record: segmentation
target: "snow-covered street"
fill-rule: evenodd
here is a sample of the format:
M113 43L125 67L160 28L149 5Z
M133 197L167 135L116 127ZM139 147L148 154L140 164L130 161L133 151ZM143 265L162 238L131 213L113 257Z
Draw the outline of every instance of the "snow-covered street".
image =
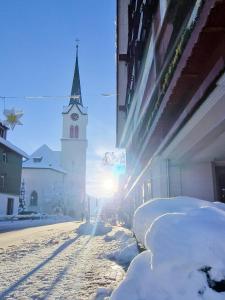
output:
M120 240L113 239L110 242L105 239L105 235L98 235L82 234L75 232L81 223L75 222L66 222L66 223L30 228L0 234L0 299L19 299L23 300L30 299L72 299L76 300L91 299L95 299L96 290L101 291L101 288L111 290L117 286L124 276L124 271L122 267L111 261L105 258L104 254L117 250L119 246ZM109 227L110 234L116 234L122 228L114 227ZM104 299L100 297L96 299Z

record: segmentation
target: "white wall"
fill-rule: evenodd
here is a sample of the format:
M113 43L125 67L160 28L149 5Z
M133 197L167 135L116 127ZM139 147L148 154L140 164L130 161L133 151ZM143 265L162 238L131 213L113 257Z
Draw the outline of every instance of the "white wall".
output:
M152 197L162 197L187 196L194 197L210 201L217 201L214 198L214 189L213 172L211 162L204 162L183 164L175 165L168 161L159 158L151 165L152 192Z
M151 165L150 168L150 173L152 192L152 197L167 197L169 196L168 191L168 161L158 156L153 160Z
M182 166L181 171L181 191L182 195L186 195L210 201L214 201L214 185L213 180L212 167L210 162L205 162L207 163L203 163L187 164Z
M169 168L169 175L170 173L169 180L169 194L171 197L178 196L182 195L181 174L181 169L180 165L170 165Z
M50 213L49 208L56 206L59 201L63 200L64 196L64 186L63 188L64 180L64 174L50 169L35 169L23 168L22 173L22 179L25 183L25 195L26 207L29 209L34 209L34 207L30 207L30 199L31 193L35 190L38 194L38 205L37 209L38 211ZM54 211L51 212L54 213Z
M17 214L18 213L19 201L19 196L12 195L8 194L4 194L0 193L0 215L7 215L7 206L8 198L10 198L14 199L14 201L13 214Z

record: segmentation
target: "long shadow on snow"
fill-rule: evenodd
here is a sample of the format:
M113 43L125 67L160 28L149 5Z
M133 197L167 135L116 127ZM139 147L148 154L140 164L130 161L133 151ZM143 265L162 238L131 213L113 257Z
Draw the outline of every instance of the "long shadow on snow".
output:
M58 283L62 280L63 276L64 276L71 265L72 264L68 263L53 281L42 297L40 297L40 300L44 300L48 299L48 298L51 294L51 292ZM89 242L91 238L91 236L82 246L81 248L77 250L77 251L73 254L78 255ZM79 235L78 237L80 237Z
M52 254L52 255L45 260L28 273L22 277L9 287L7 289L0 293L0 299L2 299L12 292L21 284L25 281L36 272L44 266L53 259L59 254L73 243L79 238L80 238L80 235L79 235L74 238L68 241L67 241L56 249ZM51 290L55 285L60 279L61 278L56 278L51 286ZM86 245L89 241L89 240L84 244Z

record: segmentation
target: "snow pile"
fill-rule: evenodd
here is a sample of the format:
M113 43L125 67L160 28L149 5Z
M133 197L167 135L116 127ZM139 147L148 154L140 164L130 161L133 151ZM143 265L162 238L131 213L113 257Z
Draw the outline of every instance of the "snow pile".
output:
M150 251L145 251L140 254L134 258L129 267L127 275L125 279L113 293L110 299L113 300L156 300L160 298L154 297L155 293L154 284L152 281L153 278L151 269L150 267L151 255Z
M132 242L127 244L127 242L124 246L117 250L106 255L106 258L115 261L119 264L125 266L129 265L133 258L138 255L139 252L138 249L136 241L134 241Z
M114 240L118 240L122 242L124 242L128 240L128 239L132 237L131 234L127 233L122 230L119 230L112 234L107 234L104 238L104 239L106 242L110 242Z
M96 295L91 299L94 300L102 300L109 299L108 297L111 295L112 291L112 289L111 288L107 288L99 287L97 290Z
M126 277L119 287L114 291L110 299L113 300L174 300L225 300L225 245L224 241L225 233L225 212L211 203L196 199L196 204L191 200L194 198L180 197L172 200L166 199L157 199L146 205L149 216L149 220L145 211L145 219L149 225L142 224L142 228L145 228L145 238L137 231L136 235L144 240L147 250L135 257L130 266ZM141 228L141 224L136 224L136 230ZM168 207L170 201L172 207ZM137 211L135 217L137 222ZM141 209L143 213L143 205Z
M104 257L110 260L114 261L118 264L123 266L124 267L128 267L133 258L139 253L136 240L133 238L131 233L127 231L123 230L120 230L115 232L107 234L104 239L106 242L110 242L115 241L119 242L118 247L118 249L112 252L106 254Z
M137 209L134 215L133 230L137 239L141 244L145 245L145 236L148 229L154 221L157 218L162 215L167 213L180 212L187 212L193 209L202 207L207 206L213 205L213 203L195 198L181 196L183 197L165 198L157 198L149 201L144 204Z
M213 202L213 205L218 208L225 211L225 204L221 202Z
M101 222L96 222L92 223L86 222L88 223L84 223L79 226L76 231L79 235L90 235L95 236L100 235L104 235L111 231L112 229L112 227L110 226L106 226L105 223Z
M205 207L206 208L197 209L192 211L187 214L176 213L172 214L167 214L157 219L146 233L146 247L151 250L153 254L151 264L152 269L159 268L166 268L169 263L169 268L179 266L186 263L190 268L197 267L199 269L204 266L215 266L223 269L221 274L221 276L225 275L225 245L224 241L225 233L225 213L217 208Z

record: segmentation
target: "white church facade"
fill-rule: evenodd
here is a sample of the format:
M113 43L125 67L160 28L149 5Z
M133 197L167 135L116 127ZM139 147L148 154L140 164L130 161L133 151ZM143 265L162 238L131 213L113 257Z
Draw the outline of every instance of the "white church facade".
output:
M86 162L87 140L87 129L88 119L87 110L83 105L81 92L78 59L78 48L77 50L76 61L70 101L68 106L64 106L62 114L63 118L62 125L61 151L54 151L46 145L40 146L30 157L30 159L23 164L22 179L25 185L25 200L27 210L37 211L43 213L54 214L59 213L68 214L80 218L82 217L86 195Z

